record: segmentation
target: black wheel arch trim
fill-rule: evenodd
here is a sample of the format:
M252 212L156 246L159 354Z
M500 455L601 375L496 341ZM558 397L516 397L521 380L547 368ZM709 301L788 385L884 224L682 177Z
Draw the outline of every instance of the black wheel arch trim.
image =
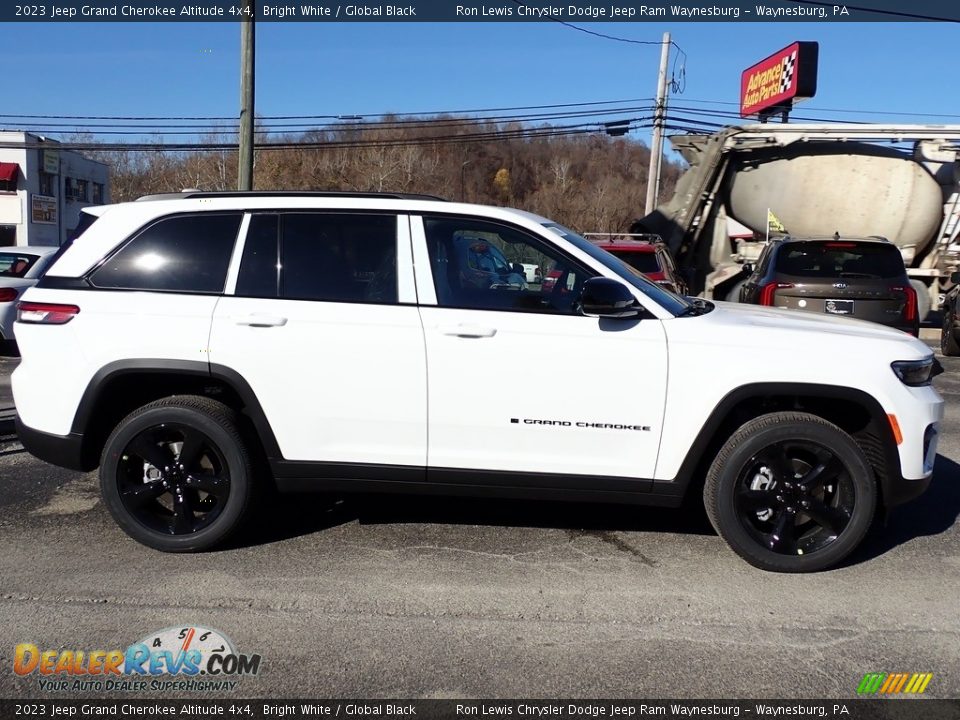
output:
M888 507L901 503L923 492L930 481L904 481L898 452L884 410L877 400L864 391L848 387L808 383L755 383L738 387L727 394L717 405L704 423L684 459L676 476L670 480L653 480L652 494L682 498L693 481L704 454L735 407L744 401L773 396L789 396L848 400L862 406L868 414L880 436L885 468L885 473L878 473L884 502ZM70 434L74 444L83 435L104 386L120 375L146 372L190 375L196 377L207 377L224 383L233 390L244 404L245 413L253 424L268 460L283 463L272 468L282 476L295 465L285 463L275 436L255 393L242 375L231 368L208 362L158 359L132 359L113 362L100 369L90 381L79 403Z
M95 408L104 388L116 378L125 375L143 373L178 375L188 375L192 377L208 378L224 383L237 394L244 406L244 412L254 425L265 453L269 459L278 459L282 457L276 438L255 393L247 381L240 373L226 366L208 362L161 359L129 359L112 362L101 368L90 381L81 398L72 423L71 435L83 437L90 422Z
M696 478L697 468L704 459L703 454L715 440L719 431L736 406L745 401L767 397L795 396L799 398L816 398L846 400L862 406L867 412L880 437L886 472L879 474L883 501L888 507L905 501L924 490L929 481L905 481L902 476L899 454L885 412L879 402L867 392L850 387L811 383L749 383L736 388L725 395L710 414L687 453L676 476L671 480L654 480L654 492L676 496L684 496L689 486ZM914 492L912 487L904 488L908 482L923 486L919 491Z

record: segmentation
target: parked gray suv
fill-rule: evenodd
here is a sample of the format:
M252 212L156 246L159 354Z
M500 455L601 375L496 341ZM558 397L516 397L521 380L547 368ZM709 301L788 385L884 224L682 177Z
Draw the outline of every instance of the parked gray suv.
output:
M784 238L773 239L762 252L755 269L747 267L750 273L741 290L740 302L857 318L890 326L917 336L919 331L918 297L907 276L902 256L895 245L882 238Z

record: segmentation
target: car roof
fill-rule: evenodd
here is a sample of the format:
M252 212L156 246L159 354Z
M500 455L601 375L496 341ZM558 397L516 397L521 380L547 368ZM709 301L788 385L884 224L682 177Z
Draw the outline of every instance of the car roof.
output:
M349 194L281 192L255 193L174 194L145 201L130 201L95 207L93 214L103 218L82 235L83 242L73 243L69 249L46 274L50 276L74 277L89 270L93 264L135 231L160 218L181 214L204 212L307 212L335 210L341 212L395 212L409 215L424 214L439 216L468 216L493 222L509 222L524 227L551 228L555 223L534 213L498 206L453 202L408 195L401 197L396 194Z
M41 257L59 251L59 246L8 246L6 247L0 247L0 254L23 254Z
M187 190L179 192L152 194L139 197L135 202L184 199L207 199L246 198L264 197L273 198L290 198L295 197L314 198L350 198L373 199L381 198L447 201L439 196L415 193L391 192L335 191L210 191Z
M893 246L891 242L886 238L879 236L870 236L866 237L854 236L817 236L805 237L785 236L776 240L784 243L815 242L813 243L840 242L853 242L867 244L886 245Z
M605 250L609 250L614 249L620 251L624 251L640 253L655 253L661 245L661 243L641 241L628 241L620 240L618 241L603 241L593 243L598 247Z

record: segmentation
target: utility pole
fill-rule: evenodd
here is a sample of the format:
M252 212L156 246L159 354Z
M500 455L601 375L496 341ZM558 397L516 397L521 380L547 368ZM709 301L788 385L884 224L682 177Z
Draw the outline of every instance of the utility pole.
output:
M255 0L243 0L242 4L244 16L241 22L241 102L239 128L238 191L249 191L253 189L254 133L255 83Z
M661 164L666 107L667 77L671 39L670 32L665 32L663 36L657 89L656 106L652 136L645 214L650 214L657 206L659 192Z

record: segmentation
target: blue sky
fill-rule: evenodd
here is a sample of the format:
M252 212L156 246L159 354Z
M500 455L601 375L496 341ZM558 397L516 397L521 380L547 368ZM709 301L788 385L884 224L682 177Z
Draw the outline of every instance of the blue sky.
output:
M654 95L659 48L600 39L555 23L263 23L257 26L257 113L265 115L378 115L385 112L418 112L645 98ZM238 105L239 25L234 23L29 23L4 26L0 31L15 66L6 76L1 113L55 115L235 115ZM960 97L948 77L957 60L957 25L936 23L677 23L582 23L582 28L639 40L658 41L665 29L686 53L686 89L672 102L738 101L740 71L796 39L820 42L820 71L818 96L797 110L797 114L815 114L821 108L878 111L849 119L960 123ZM0 126L34 128L29 122L0 118ZM896 117L892 113L931 113L927 118ZM633 135L646 140L645 130Z

